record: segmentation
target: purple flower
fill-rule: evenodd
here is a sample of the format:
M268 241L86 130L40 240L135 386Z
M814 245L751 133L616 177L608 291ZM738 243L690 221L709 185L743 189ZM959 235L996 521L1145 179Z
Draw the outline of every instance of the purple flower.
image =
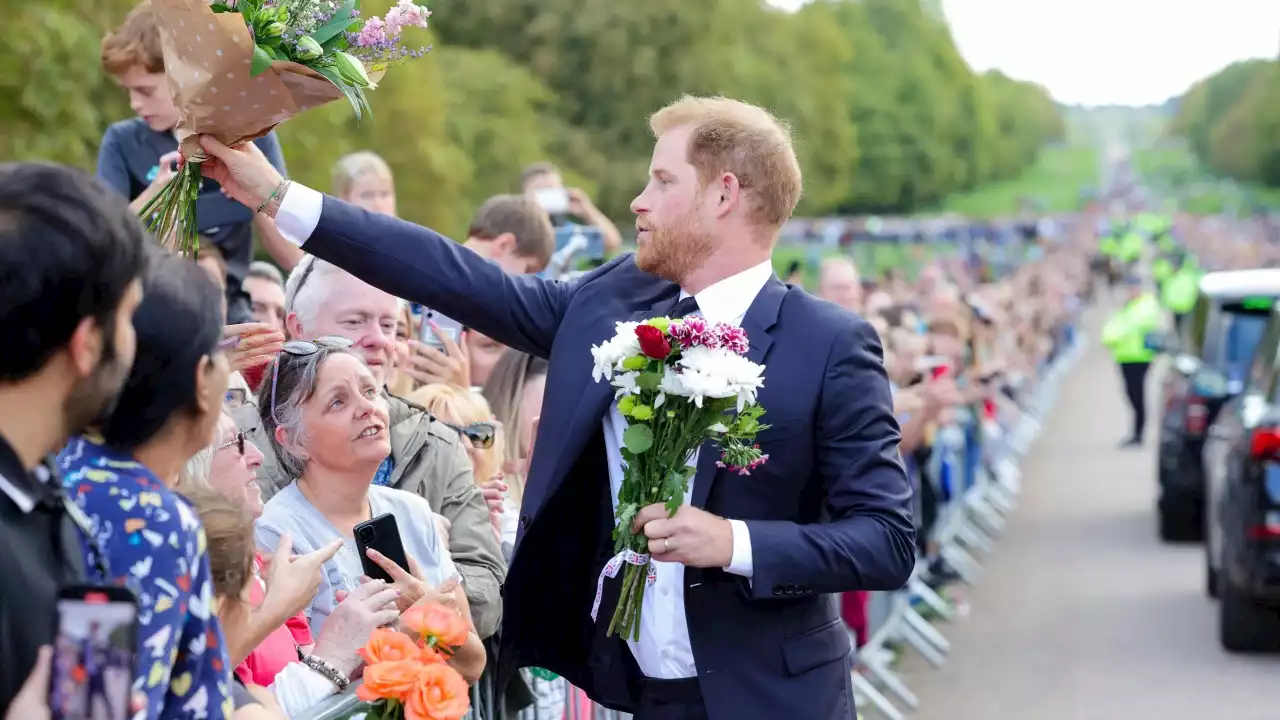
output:
M703 346L711 348L718 347L719 337L705 319L697 316L691 316L672 322L669 327L669 334L680 344L682 349L686 349L696 346Z

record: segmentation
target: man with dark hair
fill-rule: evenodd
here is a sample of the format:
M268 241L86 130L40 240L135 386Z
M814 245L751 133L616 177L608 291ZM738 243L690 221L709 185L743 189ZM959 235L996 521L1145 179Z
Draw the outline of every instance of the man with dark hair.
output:
M497 195L486 200L475 213L464 245L496 263L507 272L513 274L538 273L547 267L556 246L556 236L548 215L533 199L519 195Z
M140 277L144 268L146 235L126 201L79 170L44 164L0 164L0 301L0 475L0 575L7 579L0 591L0 648L4 648L5 672L0 673L0 714L6 710L35 664L39 647L52 643L58 587L84 578L81 527L69 513L47 456L62 446L70 435L105 416L115 402L134 359L136 341L131 318L142 297Z

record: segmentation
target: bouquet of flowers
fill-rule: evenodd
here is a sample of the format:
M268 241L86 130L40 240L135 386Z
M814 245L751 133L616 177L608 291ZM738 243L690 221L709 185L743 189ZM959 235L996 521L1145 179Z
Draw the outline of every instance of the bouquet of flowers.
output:
M375 629L366 645L359 653L366 663L363 673L363 682L356 690L357 698L373 707L360 711L367 720L460 720L470 709L469 687L459 673L446 664L447 657L465 642L469 629L457 613L441 605L430 604L410 607L401 615L403 624L418 635L418 640L389 628Z
M228 146L263 137L278 124L307 109L346 97L358 119L371 112L366 94L389 67L424 54L429 48L410 49L401 42L402 30L412 27L425 28L431 12L409 0L401 0L382 17L361 18L357 0L214 0L152 0L160 35L169 88L179 113L177 131L187 163L142 212L156 236L166 241L176 232L176 248L185 255L195 252L197 237L195 206L202 180L200 163L207 158L198 141L199 134L211 134Z
M750 345L745 331L739 327L693 316L681 319L653 318L642 323L619 322L613 339L592 348L595 382L609 381L616 390L618 409L628 422L622 452L625 468L616 512L615 555L601 572L591 618L598 614L605 577L613 577L625 566L620 599L607 632L638 640L644 590L652 579L646 536L632 532L631 524L642 507L661 502L672 516L682 504L695 468L689 461L706 440L712 440L722 451L717 466L745 475L769 459L753 442L756 434L767 427L759 422L765 410L757 403L764 367L744 357Z

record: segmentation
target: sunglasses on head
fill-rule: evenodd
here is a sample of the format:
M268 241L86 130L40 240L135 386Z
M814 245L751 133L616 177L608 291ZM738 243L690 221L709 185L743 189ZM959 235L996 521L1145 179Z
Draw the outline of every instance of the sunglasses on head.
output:
M336 336L324 336L313 341L303 340L296 340L283 343L282 352L295 357L305 357L316 354L323 348L347 349L353 346L354 342L347 338ZM271 412L272 418L276 425L281 424L276 414L276 395L280 362L278 357L273 365L271 403Z
M448 427L454 430L469 441L474 448L481 449L491 449L494 443L497 430L497 424L489 422L478 422L460 426L448 423L443 423Z

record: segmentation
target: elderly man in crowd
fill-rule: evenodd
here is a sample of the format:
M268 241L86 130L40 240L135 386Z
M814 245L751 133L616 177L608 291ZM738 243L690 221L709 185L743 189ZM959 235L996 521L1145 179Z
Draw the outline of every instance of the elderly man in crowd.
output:
M493 634L499 626L501 611L500 585L505 576L505 565L489 519L489 512L473 476L472 467L458 432L442 423L421 408L389 394L392 454L372 479L374 483L406 490L424 497L434 511L448 520L449 550L462 578L477 629L482 638ZM363 282L331 264L307 255L292 272L286 287L285 323L290 340L311 340L334 335L354 342L353 351L363 358L380 385L384 385L390 368L398 314L398 299ZM273 452L268 452L258 475L265 494L269 496L292 481ZM241 427L256 427L252 408L236 417ZM261 402L272 402L271 377L268 373L260 392ZM260 436L253 441L263 450L272 446L268 439Z

